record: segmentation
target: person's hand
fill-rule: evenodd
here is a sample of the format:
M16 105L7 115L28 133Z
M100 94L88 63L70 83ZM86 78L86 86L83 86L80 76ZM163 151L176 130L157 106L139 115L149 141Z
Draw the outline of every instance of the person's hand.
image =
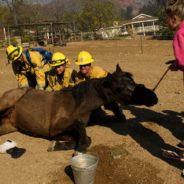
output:
M177 64L176 60L171 60L169 61L168 61L164 64L170 65L168 67L171 71L175 71L179 70L179 68Z
M178 69L178 66L176 62L174 63L172 63L168 68L172 71L178 71L179 67Z

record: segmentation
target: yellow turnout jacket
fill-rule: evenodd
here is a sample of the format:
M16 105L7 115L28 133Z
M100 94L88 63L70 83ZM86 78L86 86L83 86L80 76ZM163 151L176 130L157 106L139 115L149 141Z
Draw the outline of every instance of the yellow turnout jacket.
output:
M91 66L90 75L88 78L84 77L81 73L80 70L78 73L76 77L75 78L75 83L77 84L81 82L89 79L98 78L102 78L107 76L108 72L106 71L102 68L98 66Z
M32 83L32 80L36 80L36 85L35 87L38 89L42 89L45 87L46 83L45 76L45 72L50 70L50 68L49 64L44 64L42 55L38 52L34 51L29 51L31 63L30 64L23 52L24 61L20 62L16 62L16 61L12 63L12 67L17 81L18 81L18 87L22 88L23 87L34 87L32 86L30 86L30 80Z
M71 68L67 67L66 66L65 70L62 75L57 75L54 69L50 70L47 74L47 77L48 85L46 89L46 91L58 91L66 87L74 86L74 81L73 83L72 75L74 71Z

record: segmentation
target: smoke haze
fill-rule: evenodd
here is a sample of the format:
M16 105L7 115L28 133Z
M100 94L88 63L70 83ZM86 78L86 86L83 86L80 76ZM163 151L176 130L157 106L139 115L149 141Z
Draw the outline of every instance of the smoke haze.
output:
M132 7L133 12L131 13L134 15L138 14L140 9L144 6L144 1L138 0L118 0L118 4L120 4L121 8L126 9L128 8L126 7Z

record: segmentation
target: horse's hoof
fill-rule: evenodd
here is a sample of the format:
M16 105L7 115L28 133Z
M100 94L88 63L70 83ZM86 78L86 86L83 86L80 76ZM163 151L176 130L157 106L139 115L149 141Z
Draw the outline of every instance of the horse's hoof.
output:
M72 155L72 157L84 154L87 152L83 152L75 151Z
M54 150L56 144L56 141L51 141L51 142L47 150L49 152L55 151Z
M88 135L86 138L86 143L77 147L75 151L76 154L83 154L87 152L87 149L90 145L92 141L90 137Z

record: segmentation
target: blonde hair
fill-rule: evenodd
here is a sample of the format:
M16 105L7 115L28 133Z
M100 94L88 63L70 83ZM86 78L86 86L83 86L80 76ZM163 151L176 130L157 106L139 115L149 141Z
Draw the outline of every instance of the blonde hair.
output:
M179 16L183 21L184 19L184 4L183 0L168 0L167 6L166 6L165 10L165 14L170 17L175 16L173 15Z

